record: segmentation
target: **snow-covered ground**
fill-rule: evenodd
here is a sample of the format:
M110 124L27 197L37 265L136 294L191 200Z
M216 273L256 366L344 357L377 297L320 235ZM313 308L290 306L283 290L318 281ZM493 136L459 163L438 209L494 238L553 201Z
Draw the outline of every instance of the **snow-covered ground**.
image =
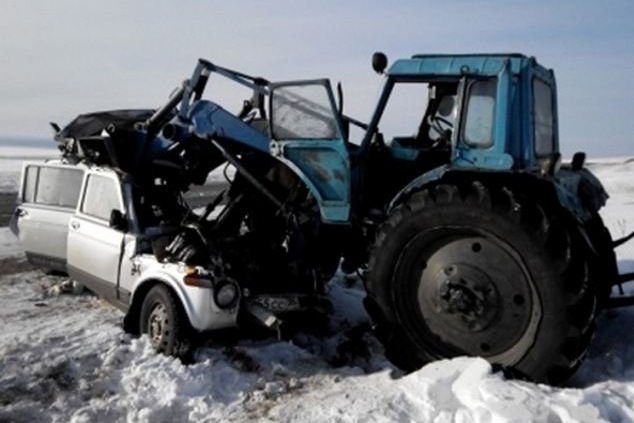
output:
M361 284L338 275L330 282L330 294L337 310L325 335L298 334L290 342L272 339L244 339L232 345L211 340L197 351L195 363L187 366L174 359L154 353L145 338L133 339L120 329L122 313L90 294L73 295L60 292L63 279L24 269L23 258L11 234L4 227L0 231L0 310L0 421L108 422L113 421L173 422L178 421L336 421L507 422L634 421L634 310L622 309L605 312L599 320L599 329L587 359L566 389L504 379L500 373L493 373L487 361L476 358L458 358L434 363L404 377L384 359L380 346L367 329L367 319L361 305ZM602 214L615 238L633 229L634 203L634 162L619 159L591 165L612 196ZM623 271L634 271L634 245L618 249L619 264ZM0 174L9 172L8 168L0 167Z

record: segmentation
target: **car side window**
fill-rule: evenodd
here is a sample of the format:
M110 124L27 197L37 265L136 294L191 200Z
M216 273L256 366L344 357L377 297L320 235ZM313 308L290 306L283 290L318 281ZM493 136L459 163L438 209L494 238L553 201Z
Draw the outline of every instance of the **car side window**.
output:
M31 203L35 202L35 194L37 186L37 181L39 174L39 167L35 166L27 166L25 170L23 190L22 197L22 201L26 203Z
M24 184L22 200L27 203L31 203L68 208L75 208L78 202L83 176L83 171L79 169L33 165L27 167L25 170Z
M117 210L122 211L118 190L118 186L113 179L100 175L90 174L87 180L85 192L80 211L87 215L108 221L110 217L112 210Z

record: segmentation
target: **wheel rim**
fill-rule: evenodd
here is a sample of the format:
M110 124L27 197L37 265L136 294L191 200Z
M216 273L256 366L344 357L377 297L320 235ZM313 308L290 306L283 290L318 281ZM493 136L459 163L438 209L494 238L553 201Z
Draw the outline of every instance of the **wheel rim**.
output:
M158 303L153 306L148 319L148 333L152 346L156 348L160 346L163 342L164 338L167 333L169 321L168 316L167 309L164 304Z
M541 315L541 306L530 276L524 265L520 255L505 242L489 234L475 233L470 229L458 230L446 228L418 236L406 248L400 260L410 282L406 300L414 309L405 307L406 313L399 313L403 322L415 331L415 341L427 351L438 357L448 357L465 354L482 356L491 361L506 365L516 364L525 354L533 343Z

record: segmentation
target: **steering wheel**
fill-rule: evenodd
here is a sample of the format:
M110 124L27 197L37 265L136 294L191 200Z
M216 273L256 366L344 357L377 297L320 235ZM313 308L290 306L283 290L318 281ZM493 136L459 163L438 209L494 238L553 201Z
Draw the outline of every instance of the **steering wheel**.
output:
M448 147L450 143L451 133L454 127L453 123L447 119L441 116L437 115L433 117L429 117L428 121L430 130L433 130L437 135L436 139L431 140L431 137L429 137L432 142L431 148L434 149L438 148L442 146L443 148Z
M430 128L436 132L440 137L444 136L447 130L453 130L454 126L452 122L441 116L437 115L430 118L429 122Z

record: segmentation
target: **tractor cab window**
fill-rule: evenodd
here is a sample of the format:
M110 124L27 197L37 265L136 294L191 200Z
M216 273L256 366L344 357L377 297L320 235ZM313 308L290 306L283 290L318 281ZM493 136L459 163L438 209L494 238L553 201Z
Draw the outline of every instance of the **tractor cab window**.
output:
M485 148L491 146L494 141L494 131L497 79L489 79L487 80L479 80L471 82L468 86L466 104L464 112L464 122L462 138L467 145L478 148Z
M533 79L534 110L534 133L535 151L536 155L541 157L549 155L554 151L553 110L552 105L552 92L550 86L538 79Z
M338 137L336 115L326 86L318 83L307 83L295 85L281 86L274 89L271 98L272 137L277 140L310 139L334 139Z
M388 102L382 116L379 127L387 142L397 142L401 145L426 148L449 143L456 118L456 100L457 84L449 83L400 82L394 85Z

